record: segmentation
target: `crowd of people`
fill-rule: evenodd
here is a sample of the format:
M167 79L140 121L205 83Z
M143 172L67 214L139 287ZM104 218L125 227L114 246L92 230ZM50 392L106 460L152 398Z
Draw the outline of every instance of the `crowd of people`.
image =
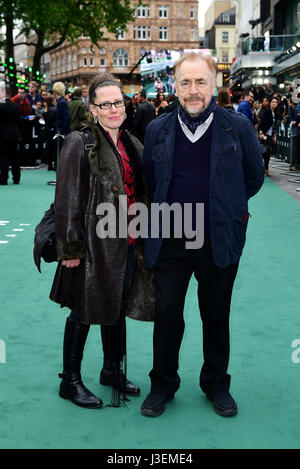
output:
M27 94L23 87L19 87L17 94L8 100L18 106L13 108L6 100L5 108L1 107L3 119L2 130L2 139L6 140L4 146L5 150L0 162L0 185L6 185L8 178L8 165L12 167L13 183L18 184L20 180L20 159L18 153L18 145L22 140L22 120L38 121L41 132L41 138L46 144L40 159L48 166L49 171L56 170L57 158L65 136L70 132L79 129L88 124L89 105L88 88L85 84L71 92L66 89L64 84L60 82L56 83L51 91L43 84L38 91L38 86L36 82L30 81ZM292 145L292 159L290 165L290 170L298 170L300 166L300 104L294 104L290 94L285 96L273 91L272 85L266 87L252 88L237 96L230 94L227 88L219 88L217 95L217 104L221 107L244 114L252 123L259 139L265 166L265 174L270 177L269 162L272 155L276 155L276 146L278 127L282 123L291 125ZM166 112L171 112L177 105L177 99L175 94L173 74L167 73L163 76L151 75L144 77L140 93L134 93L131 98L125 95L127 118L122 126L130 131L143 143L147 125L155 118ZM157 93L155 98L147 98L144 86L147 80L153 81ZM19 132L5 132L3 126L18 126ZM14 108L14 124L6 120L6 114L11 115ZM2 104L8 91L2 82ZM59 133L58 142L54 139ZM162 79L166 82L164 86Z
M56 170L57 158L65 137L70 132L81 128L88 123L88 100L87 96L88 90L86 86L76 88L74 93L67 91L65 85L61 82L55 83L51 92L45 84L38 89L37 82L31 81L28 86L28 92L20 86L16 95L9 98L10 92L4 81L0 82L0 94L1 98L0 117L0 139L3 149L0 160L0 185L6 185L9 177L8 169L10 165L14 184L19 184L21 175L20 169L21 163L21 152L19 147L26 138L26 129L25 125L28 120L38 127L39 139L44 142L44 147L40 150L39 159L47 165L49 171Z
M227 89L219 89L217 100L219 106L239 112L247 117L254 127L261 145L265 168L265 174L270 177L269 166L270 157L277 154L277 135L279 127L282 123L291 125L291 131L292 147L290 167L291 170L300 170L300 104L294 103L291 93L284 97L279 93L273 91L270 85L266 88L262 89L253 88L246 91L240 96L238 100L233 100Z

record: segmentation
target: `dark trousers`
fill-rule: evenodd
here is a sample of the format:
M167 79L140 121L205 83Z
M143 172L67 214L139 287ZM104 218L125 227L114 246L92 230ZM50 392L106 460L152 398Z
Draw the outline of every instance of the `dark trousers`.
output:
M6 184L9 176L8 172L9 168L9 165L11 165L12 171L12 175L14 183L19 183L21 175L20 164L20 160L18 156L17 151L18 142L15 140L0 141L1 148L0 153L0 183Z
M150 374L152 392L160 392L170 394L175 393L181 382L178 374L179 360L179 353L185 326L183 314L185 299L190 279L193 273L198 283L198 300L203 328L203 352L204 362L200 376L200 385L203 391L207 393L221 385L229 387L230 377L227 373L230 347L229 338L229 318L231 298L234 281L238 270L238 263L230 265L224 269L217 267L213 260L209 239L206 239L203 248L195 250L186 250L182 240L165 240L162 245L155 271L156 311L154 329L154 357L153 368Z
M269 164L271 156L274 154L274 146L272 137L268 135L263 145L263 153L264 167L264 168L266 172L269 168Z

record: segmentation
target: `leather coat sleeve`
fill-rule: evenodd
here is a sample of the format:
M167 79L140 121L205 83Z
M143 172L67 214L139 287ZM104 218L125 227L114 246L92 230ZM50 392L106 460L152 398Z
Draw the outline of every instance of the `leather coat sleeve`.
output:
M87 196L86 173L87 169L87 165L84 161L85 155L83 137L77 132L72 132L66 138L62 147L59 162L57 177L55 197L55 228L57 244L57 249L58 261L84 258L84 219Z

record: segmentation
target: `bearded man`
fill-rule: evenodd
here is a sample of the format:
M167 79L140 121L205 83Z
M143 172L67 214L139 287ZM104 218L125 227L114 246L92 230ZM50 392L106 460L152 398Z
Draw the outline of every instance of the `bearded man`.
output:
M154 120L147 127L144 144L144 168L146 180L153 195L152 204L179 205L192 224L189 231L203 238L202 248L186 242L188 237L185 231L179 238L175 222L170 219L170 237L163 236L163 224L161 220L152 232L157 235L146 239L145 250L147 267L154 269L156 306L153 343L154 349L153 368L150 373L151 391L140 408L143 415L155 417L163 413L167 402L173 398L180 385L178 372L179 352L184 330L184 303L190 279L193 273L198 283L198 300L203 328L203 364L200 375L200 387L213 404L214 411L223 416L231 416L237 414L237 405L230 393L230 376L227 372L229 360L229 316L232 290L245 240L248 221L248 199L258 192L264 181L264 167L260 149L252 124L241 114L218 107L214 98L217 67L213 57L193 52L182 55L175 67L175 84L179 104L177 109ZM200 203L205 208L201 223L197 223L197 207ZM189 214L184 212L188 204ZM154 223L151 216L150 227Z

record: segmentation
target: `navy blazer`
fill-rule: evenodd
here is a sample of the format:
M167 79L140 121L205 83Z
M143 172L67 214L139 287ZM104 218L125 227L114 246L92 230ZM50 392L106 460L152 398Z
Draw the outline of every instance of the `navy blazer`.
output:
M248 199L256 194L262 186L264 179L264 167L260 147L253 126L247 118L239 113L218 107L215 112L212 124L212 132L209 204L210 234L213 257L216 264L222 268L238 261L242 253L246 237L246 230L249 216L248 209ZM178 110L164 114L150 123L146 131L143 156L146 181L152 193L152 203L162 203L167 201L168 189L172 175L176 128L178 116ZM162 242L162 238L153 238L149 236L145 241L145 254L147 267L152 268L156 262Z

